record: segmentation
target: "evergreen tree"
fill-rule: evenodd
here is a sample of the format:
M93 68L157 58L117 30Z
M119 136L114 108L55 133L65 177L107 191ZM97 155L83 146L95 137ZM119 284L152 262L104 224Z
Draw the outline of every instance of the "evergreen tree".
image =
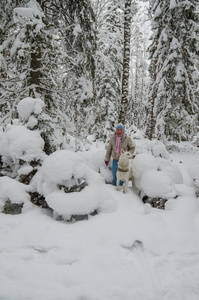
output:
M127 122L129 126L134 125L141 130L145 129L146 123L146 100L148 96L147 92L148 92L149 77L148 70L148 56L147 49L149 42L149 37L151 33L150 24L151 22L149 18L149 7L148 2L137 2L134 11L133 9L131 36L131 49L130 72L130 99L127 111Z
M96 87L95 112L95 125L92 131L97 137L106 140L109 134L115 130L115 126L118 119L120 100L121 102L121 85L122 63L123 28L122 24L123 16L122 1L109 0L111 1L103 1L99 0L95 2L96 21L95 26L97 34L96 68L95 89Z
M8 72L7 77L4 82L4 93L9 100L10 103L17 102L24 97L27 96L37 97L42 95L45 100L48 107L51 108L52 97L49 93L53 90L52 85L52 81L49 75L50 70L49 63L52 59L52 49L49 47L51 42L47 31L43 22L44 15L36 0L28 1L25 6L17 6L18 1L14 1L12 14L15 16L4 30L7 32L7 36L5 40L2 44L1 51L4 64L5 72ZM10 110L14 109L14 104L10 109ZM49 80L51 83L46 85Z
M1 69L8 75L4 80L3 87L3 91L0 97L1 105L4 106L5 98L9 105L9 109L5 111L1 121L2 125L11 122L13 118L17 118L17 112L16 107L20 100L28 96L35 98L41 98L46 103L45 110L48 117L43 120L43 125L41 129L42 136L45 141L45 151L49 154L61 146L56 144L56 139L55 132L59 131L60 135L64 134L67 126L65 117L61 112L63 106L62 99L59 90L59 84L57 81L56 76L59 65L57 65L57 48L58 44L55 39L56 37L56 31L48 21L39 3L40 1L32 0L25 3L14 1L12 8L13 18L10 18L10 22L5 22L4 30L7 34L1 45ZM5 21L10 16L5 8ZM9 120L6 115L10 116Z
M0 45L0 79L1 77L0 84L0 118L1 122L10 123L12 118L14 118L16 114L12 109L15 105L16 101L16 88L17 82L20 78L14 79L12 73L16 74L15 67L12 72L13 67L13 63L10 57L10 52L9 48L11 47L12 42L12 36L10 37L11 33L13 33L15 29L13 18L13 10L16 6L16 2L11 2L7 0L2 0L0 3ZM17 1L18 4L24 4L24 1ZM11 68L8 66L11 65Z
M154 136L162 139L167 138L170 140L182 141L191 139L194 134L198 131L198 100L195 92L195 88L198 83L196 61L196 55L198 39L198 26L197 1L193 0L187 1L168 1L157 1L152 3L153 19L153 37L152 44L150 48L151 56L151 67L150 69L153 82L150 95L151 106L151 128L150 137Z
M94 86L95 78L95 64L94 57L96 44L95 43L95 34L93 26L95 18L91 4L89 0L83 1L63 0L65 1L52 1L51 5L54 15L56 11L59 22L58 26L59 32L58 39L60 43L61 54L60 61L60 65L63 73L62 80L62 86L65 90L66 108L66 112L75 123L76 127L76 133L78 136L85 137L90 131L93 125L92 120L94 98L95 98ZM87 117L89 113L90 118Z

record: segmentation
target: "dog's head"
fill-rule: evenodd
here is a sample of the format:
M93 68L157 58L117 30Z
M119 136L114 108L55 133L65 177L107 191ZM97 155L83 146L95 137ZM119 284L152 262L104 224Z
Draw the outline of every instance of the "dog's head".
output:
M132 159L133 157L133 156L129 151L125 151L123 148L121 151L121 156L124 156L128 158L128 159Z

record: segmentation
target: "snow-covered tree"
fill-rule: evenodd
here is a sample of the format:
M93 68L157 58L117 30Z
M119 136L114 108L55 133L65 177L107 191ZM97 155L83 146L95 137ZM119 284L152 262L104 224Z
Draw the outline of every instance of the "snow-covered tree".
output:
M1 77L0 84L0 115L1 121L9 123L15 115L15 113L12 108L13 108L16 101L17 95L16 87L18 82L20 81L19 77L17 78L13 78L12 73L16 74L16 71L13 65L10 55L10 51L11 45L13 41L12 36L15 30L13 19L13 11L16 6L15 1L2 0L0 3L0 63L0 79ZM18 1L19 4L24 4L24 1Z
M48 154L61 147L59 145L55 145L55 141L53 137L59 126L60 135L65 134L67 126L65 114L63 112L65 100L62 96L57 74L59 66L58 53L58 45L56 32L56 28L47 19L39 3L40 1L32 0L24 2L14 2L12 8L13 19L9 16L7 8L10 1L7 1L7 5L4 10L5 25L3 29L6 33L6 37L2 41L0 49L1 55L1 72L5 74L2 86L2 92L0 96L1 106L7 108L2 110L1 123L2 126L12 122L13 119L17 117L17 105L21 99L30 96L34 98L41 98L45 103L45 111L48 118L43 119L43 127L42 132L45 143L45 149ZM6 18L11 21L6 22Z
M93 126L92 121L93 117L87 119L88 113L90 117L93 111L94 93L95 64L94 60L95 46L95 34L93 26L95 16L90 2L89 0L83 1L64 0L64 1L57 0L52 0L51 4L48 8L52 15L57 18L58 22L57 27L58 32L57 37L57 41L59 42L60 50L59 64L61 73L62 89L65 90L65 96L66 101L65 105L66 111L70 118L75 122L77 134L79 136L85 137Z
M40 7L36 1L32 0L23 6L17 6L15 1L15 6L12 11L13 18L4 29L7 35L1 46L1 54L2 67L7 74L7 76L4 81L3 90L1 100L5 97L8 99L9 103L13 103L9 110L16 108L16 103L25 96L31 96L35 97L42 94L45 99L49 98L49 88L47 88L42 80L47 77L47 73L46 66L47 66L46 51L49 44L48 37L46 38L45 24L43 22L44 15Z
M119 106L121 99L121 85L122 63L123 27L123 15L122 2L120 1L111 0L105 1L97 0L95 3L94 8L96 15L95 27L97 34L96 68L95 86L96 94L94 109L95 109L95 125L92 131L98 138L102 138L106 140L107 136L115 129L115 124L118 120Z
M148 57L147 48L149 44L149 37L151 33L150 26L151 22L149 16L149 6L148 2L140 1L136 3L136 9L133 14L132 18L131 39L131 49L130 72L130 99L127 111L127 122L130 126L134 124L139 129L143 130L146 124L146 100L148 96L147 91L148 93L149 77L148 68L149 62Z
M122 83L121 104L119 116L119 122L121 122L125 125L127 107L129 102L129 76L130 56L130 50L131 30L132 9L132 1L130 0L125 0L124 5L124 36L123 57L123 62Z
M186 1L168 1L152 1L153 22L152 25L153 33L152 43L150 47L151 57L151 67L152 85L150 94L151 108L151 128L150 137L155 136L161 139L167 138L170 140L174 140L178 141L191 139L194 134L198 131L198 99L196 96L195 89L198 84L198 72L196 64L196 56L198 41L198 15L197 10L198 2L194 0Z

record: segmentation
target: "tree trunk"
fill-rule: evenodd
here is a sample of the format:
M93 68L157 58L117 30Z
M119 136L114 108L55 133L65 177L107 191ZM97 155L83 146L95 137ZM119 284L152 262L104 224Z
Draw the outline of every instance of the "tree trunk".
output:
M123 61L123 65L122 86L122 95L120 111L119 116L119 122L125 124L126 115L127 107L129 99L129 75L130 55L130 48L131 28L131 19L132 15L131 6L131 0L125 0L124 19L124 40Z
M136 59L135 72L135 78L134 93L134 124L138 125L137 124L137 99L138 83L138 48L137 51Z
M151 104L151 122L150 126L151 125L149 138L151 141L153 137L154 125L155 121L154 123L154 110L155 100L154 96L153 96ZM154 83L156 80L156 76L157 70L156 72L157 66L157 58L154 63ZM155 52L157 51L158 43L158 41L155 41Z
M35 92L38 93L40 92L40 88L41 72L40 70L41 66L41 53L39 50L38 53L33 52L32 51L31 56L30 73L29 84L31 87L31 88L29 91L29 96L36 97Z

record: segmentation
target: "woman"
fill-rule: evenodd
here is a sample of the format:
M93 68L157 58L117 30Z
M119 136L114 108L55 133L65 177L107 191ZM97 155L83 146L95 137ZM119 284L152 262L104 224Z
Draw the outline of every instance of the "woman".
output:
M117 186L116 185L117 180L116 175L116 174L118 166L118 161L121 154L121 149L125 150L123 151L128 151L132 153L133 155L135 148L132 141L130 137L129 138L125 132L124 127L122 124L120 124L116 127L116 131L110 139L107 150L105 158L105 165L106 163L107 167L111 157L112 155L113 160L112 167L113 181L113 185Z

